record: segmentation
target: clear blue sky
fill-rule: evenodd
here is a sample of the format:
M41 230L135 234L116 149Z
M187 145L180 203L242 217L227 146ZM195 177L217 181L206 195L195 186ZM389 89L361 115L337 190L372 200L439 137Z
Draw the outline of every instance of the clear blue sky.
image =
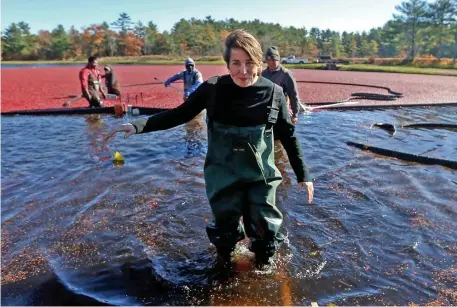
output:
M402 0L283 0L276 1L268 0L231 0L227 1L211 0L119 0L1 0L1 7L2 18L1 23L2 30L13 22L26 21L34 34L40 29L51 30L61 23L67 29L73 25L78 29L88 25L105 21L110 23L117 19L119 13L124 12L130 15L133 21L141 20L144 24L151 20L158 25L159 31L170 30L175 22L182 18L188 19L192 17L200 19L210 15L217 20L224 20L231 17L237 20L252 20L256 18L262 21L278 23L285 26L328 28L338 31L362 31L381 26L390 19L395 11L395 6L400 4Z

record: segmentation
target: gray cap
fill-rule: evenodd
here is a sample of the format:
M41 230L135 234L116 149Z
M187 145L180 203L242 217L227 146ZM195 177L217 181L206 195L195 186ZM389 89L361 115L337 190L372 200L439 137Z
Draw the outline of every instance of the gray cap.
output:
M266 57L267 61L269 59L280 60L280 56L279 51L276 46L272 46L268 48L266 52Z

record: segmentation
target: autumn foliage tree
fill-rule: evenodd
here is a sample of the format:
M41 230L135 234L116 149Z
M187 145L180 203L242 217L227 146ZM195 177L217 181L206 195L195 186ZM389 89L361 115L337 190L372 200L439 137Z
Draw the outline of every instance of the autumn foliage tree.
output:
M406 0L396 7L397 13L381 27L374 28L367 32L337 32L330 29L286 27L276 23L266 23L256 19L249 21L240 21L230 18L223 20L216 20L210 16L200 19L192 18L178 20L170 31L159 32L156 24L151 20L146 24L141 21L134 23L129 15L123 11L115 21L91 25L81 29L72 27L67 31L61 24L51 31L42 30L35 34L31 34L29 25L25 22L13 23L2 31L2 60L67 59L75 59L86 58L90 55L107 56L172 55L193 56L221 55L226 37L233 29L242 28L256 36L264 50L271 45L277 46L283 56L294 55L308 57L315 57L321 55L331 55L335 57L400 57L407 56L412 60L416 55L425 54L439 58L444 57L457 58L457 0L437 0L433 2L421 0Z
M106 35L104 27L101 25L94 24L83 30L85 31L82 33L83 43L83 49L85 54L94 54L98 55L104 53L104 47L105 35Z

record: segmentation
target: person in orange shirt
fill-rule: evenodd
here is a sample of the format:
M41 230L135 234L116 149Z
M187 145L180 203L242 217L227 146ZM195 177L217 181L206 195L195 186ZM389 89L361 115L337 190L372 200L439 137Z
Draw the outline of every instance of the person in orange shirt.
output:
M98 68L98 62L97 57L92 56L88 58L88 64L80 71L79 76L81 85L82 95L89 103L89 107L103 107L103 102L100 98L100 92L105 99L106 95L101 86L100 83L102 76Z

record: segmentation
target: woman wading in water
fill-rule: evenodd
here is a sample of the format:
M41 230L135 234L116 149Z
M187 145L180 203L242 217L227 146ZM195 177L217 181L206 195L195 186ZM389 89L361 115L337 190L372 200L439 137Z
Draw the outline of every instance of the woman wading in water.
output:
M274 163L274 135L280 140L286 151L297 178L299 188L305 188L308 194L308 202L312 203L314 191L313 184L298 140L295 134L295 127L291 120L283 90L272 82L261 76L263 55L260 44L252 35L243 30L235 30L226 38L224 58L230 74L211 78L205 82L180 106L148 118L122 125L110 133L107 140L118 132L126 132L125 137L137 134L169 129L188 122L206 108L208 119L208 149L204 169L207 196L212 210L214 220L205 227L210 241L216 246L220 260L228 262L237 242L248 236L250 240L250 250L255 253L257 262L261 264L268 264L270 257L274 255L284 238L279 231L284 217L276 206L276 190L283 178ZM243 217L244 224L239 220Z

